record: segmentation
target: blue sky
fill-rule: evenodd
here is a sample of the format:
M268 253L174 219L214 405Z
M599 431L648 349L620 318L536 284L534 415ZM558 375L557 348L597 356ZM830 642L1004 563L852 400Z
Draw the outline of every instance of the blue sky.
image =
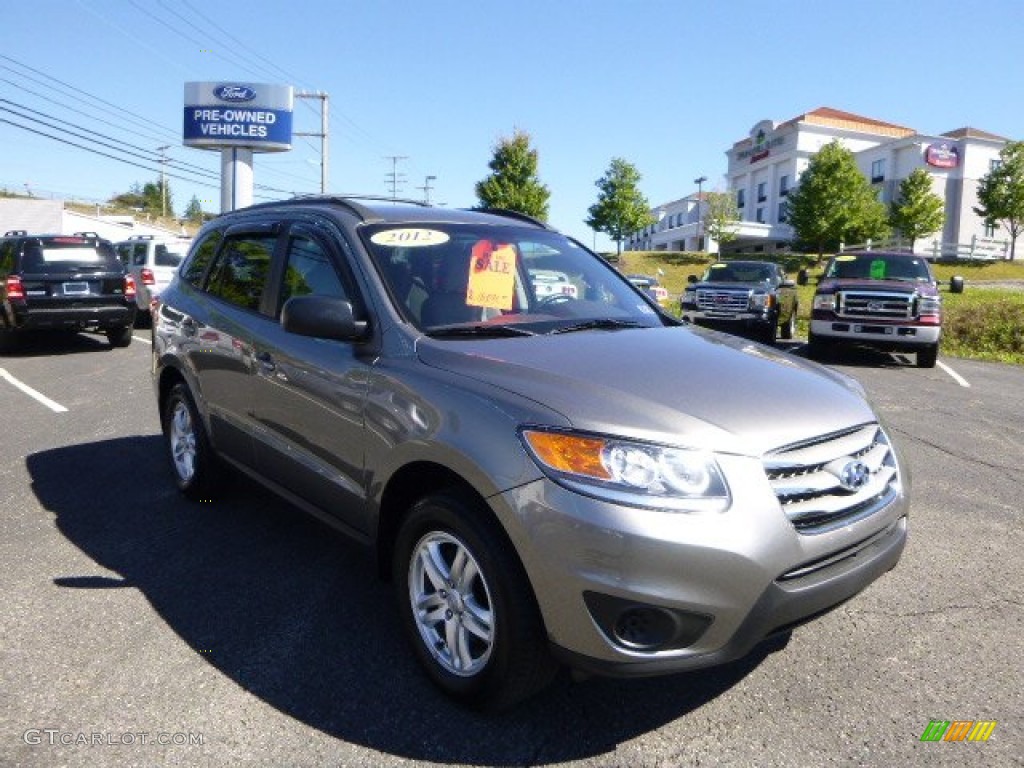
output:
M550 222L591 245L596 241L584 221L597 193L595 183L614 157L623 157L641 171L641 190L653 206L692 193L696 176L709 177L705 188L724 188L725 150L761 119L784 120L825 105L936 134L969 125L1014 139L1024 138L1024 12L1018 0L817 2L541 0L396 2L391 0L282 2L271 0L0 0L0 117L115 154L65 132L75 130L152 158L156 147L170 143L169 157L219 174L218 155L181 146L183 85L187 81L238 81L283 83L331 95L331 191L388 194L389 155L403 156L401 195L420 198L426 175L433 175L431 200L461 207L475 204L474 184L486 176L495 142L519 129L529 133L540 158L539 175L550 190ZM101 200L157 177L157 162L132 156L144 169L82 151L0 122L0 187L23 191L27 183L36 194ZM272 197L319 191L318 139L296 139L292 152L255 157L255 182L281 191L256 193ZM170 179L178 214L195 193L212 212L220 206L217 187ZM299 102L295 109L295 131L318 131L319 113ZM55 129L12 114L11 109L60 126ZM605 236L596 236L597 248L609 248Z

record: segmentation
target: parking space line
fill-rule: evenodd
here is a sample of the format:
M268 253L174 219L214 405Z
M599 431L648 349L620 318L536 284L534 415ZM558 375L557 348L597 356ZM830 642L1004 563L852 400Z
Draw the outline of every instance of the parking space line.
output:
M67 408L49 398L25 384L13 376L4 368L0 368L0 378L3 378L15 387L39 402L56 413L68 412Z
M152 344L151 339L144 337L138 336L133 334L133 339L134 339L141 342L149 344Z
M956 372L952 368L940 361L937 361L936 365L942 369L962 387L966 388L970 388L970 383Z

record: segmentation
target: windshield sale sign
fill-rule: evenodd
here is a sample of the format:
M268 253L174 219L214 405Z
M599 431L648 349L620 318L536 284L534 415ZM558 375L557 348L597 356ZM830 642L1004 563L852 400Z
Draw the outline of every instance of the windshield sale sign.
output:
M205 148L243 147L256 151L289 151L292 141L292 117L294 98L292 86L231 82L185 82L184 133L184 145Z

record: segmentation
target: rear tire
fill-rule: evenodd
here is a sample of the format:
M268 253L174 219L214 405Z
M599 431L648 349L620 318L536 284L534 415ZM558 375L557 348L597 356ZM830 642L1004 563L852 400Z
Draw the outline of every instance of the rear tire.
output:
M550 655L543 623L528 579L508 540L480 502L456 489L425 497L413 506L398 533L392 566L401 622L422 666L433 682L461 704L478 710L497 711L509 709L548 685L557 668Z
M185 496L193 500L210 500L218 479L217 464L204 425L186 385L180 381L171 390L164 404L162 423L168 454L176 485Z
M16 331L5 328L0 328L0 354L14 352L20 345L21 339Z
M131 344L133 332L132 325L109 330L106 333L109 343L112 348L127 347Z
M936 366L939 348L939 344L937 343L918 350L916 356L916 365L920 368L933 368Z

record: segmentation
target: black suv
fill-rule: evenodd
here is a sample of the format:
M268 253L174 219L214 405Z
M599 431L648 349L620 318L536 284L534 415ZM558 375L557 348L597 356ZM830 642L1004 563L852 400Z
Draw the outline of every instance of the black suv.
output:
M428 675L447 692L470 705L500 710L541 688L560 661L582 670L621 675L646 675L706 667L743 656L760 642L847 600L895 565L905 542L908 499L896 452L855 382L823 366L724 335L688 329L587 247L524 215L317 197L257 205L221 216L202 228L181 268L153 305L152 370L167 455L178 489L196 500L210 500L226 461L316 516L371 546L383 575L393 580L403 628Z
M136 311L134 278L127 275L110 242L93 233L77 233L73 235L33 234L18 230L7 232L0 240L0 349L11 349L23 331L68 331L89 330L106 333L112 347L124 347L130 344Z

